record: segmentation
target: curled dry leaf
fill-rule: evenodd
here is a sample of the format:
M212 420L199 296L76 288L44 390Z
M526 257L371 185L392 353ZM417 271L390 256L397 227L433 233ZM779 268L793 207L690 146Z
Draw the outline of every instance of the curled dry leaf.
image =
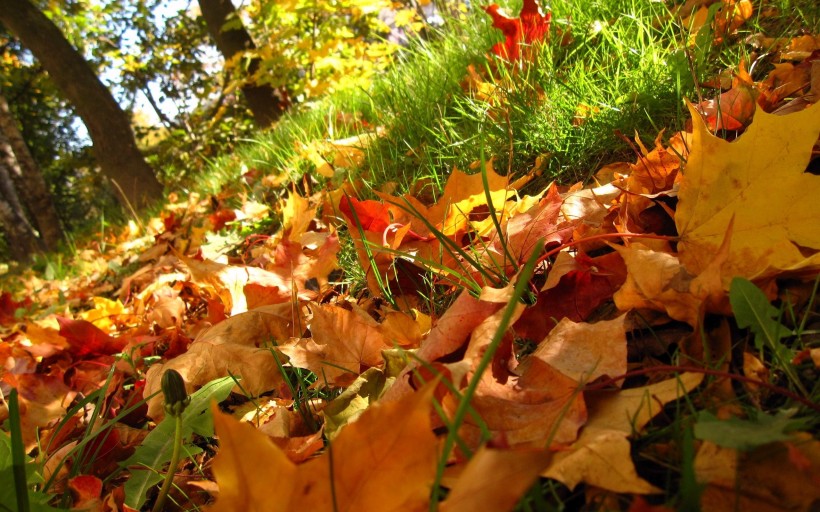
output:
M281 348L282 352L288 355L293 366L309 369L317 375L321 384L344 386L353 382L359 374L368 368L383 365L382 350L393 348L376 321L360 308L352 304L349 309L334 305L326 305L313 303L310 307L313 314L309 324L311 337L297 340Z
M638 476L630 455L631 449L627 436L640 431L653 417L660 412L664 404L681 397L698 386L703 379L702 374L686 373L677 377L644 387L611 392L586 393L589 419L578 440L566 450L558 452L542 476L556 479L572 488L582 482L611 491L644 494L660 491Z
M264 307L231 317L200 333L185 353L164 363L152 366L147 373L144 395L148 400L148 416L156 420L163 417L163 398L160 392L162 376L166 370L173 369L179 372L185 381L188 393L213 380L231 374L240 378L243 389L255 397L266 391L281 389L284 385L273 349L274 343L280 343L300 333L300 326L303 322L291 303ZM280 361L284 361L284 355L279 354Z

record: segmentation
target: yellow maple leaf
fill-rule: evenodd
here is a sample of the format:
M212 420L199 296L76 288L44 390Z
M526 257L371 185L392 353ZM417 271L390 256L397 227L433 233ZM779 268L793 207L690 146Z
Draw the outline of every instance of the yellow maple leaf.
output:
M751 279L771 277L786 271L820 269L820 207L817 199L820 195L820 177L804 173L820 131L820 103L802 111L785 116L767 114L759 109L750 127L735 142L728 142L712 135L699 114L689 105L694 127L692 148L681 185L675 218L680 238L679 249L681 261L692 274L698 275L706 268L717 253L729 225L734 217L734 227L728 258L722 269L725 286L731 277L740 276Z

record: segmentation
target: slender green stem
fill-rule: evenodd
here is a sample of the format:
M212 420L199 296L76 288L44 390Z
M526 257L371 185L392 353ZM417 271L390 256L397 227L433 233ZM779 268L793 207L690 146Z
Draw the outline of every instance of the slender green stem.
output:
M502 247L506 258L510 261L516 272L520 269L517 260L510 251L508 242L504 238L504 233L500 224L492 198L492 194L489 187L489 181L485 161L484 148L482 144L480 151L480 163L482 182L490 216L496 229L499 239L500 244ZM505 206L503 202L500 208L503 217L505 213Z
M174 433L174 441L172 454L169 466L165 478L164 482L154 506L151 512L162 512L164 504L173 482L173 479L180 457L182 442L182 414L174 415L175 428Z
M489 366L513 318L519 299L529 287L529 281L534 271L539 255L539 251L534 251L519 274L513 293L490 343L476 367L473 375L456 409L452 423L447 435L437 468L436 476L431 494L430 507L431 512L435 512L438 508L438 502L441 486L441 482L449 455L455 445L458 431L470 409L470 402L475 393L484 372ZM543 242L542 238L536 245L540 247Z
M20 417L17 388L12 388L9 397L9 420L11 440L11 448L13 475L15 491L17 499L17 508L18 512L29 512L30 508L27 482L25 468L25 450L22 438L22 433L20 423Z

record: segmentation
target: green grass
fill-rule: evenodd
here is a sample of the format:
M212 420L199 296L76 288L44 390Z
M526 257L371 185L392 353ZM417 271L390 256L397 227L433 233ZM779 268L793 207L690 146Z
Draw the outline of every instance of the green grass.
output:
M215 161L211 172L199 182L199 188L214 194L227 183L242 183L241 174L250 169L287 177L304 193L303 176L315 170L311 162L298 158L299 146L317 140L339 139L381 127L385 133L366 149L366 157L360 169L339 169L326 186L334 188L344 180L360 179L366 188L377 190L389 183L397 184L394 193L403 193L419 183L435 198L454 167L465 170L483 155L494 158L495 171L516 177L536 171L542 176L528 186L535 190L554 180L564 184L589 182L601 166L618 161L635 161L639 156L631 139L638 133L648 147L662 130L667 138L684 127L687 115L684 98L696 102L717 93L699 84L745 61L759 79L773 67L766 55L758 55L742 40L758 32L771 37L790 37L803 32L814 33L820 25L820 8L811 0L778 0L766 4L781 14L771 16L755 2L755 15L737 33L718 42L707 26L693 40L692 28L671 14L666 3L641 0L552 1L552 39L542 47L533 63L511 67L489 53L492 45L503 37L491 24L491 18L477 5L461 18L448 18L442 28L428 31L428 38L415 41L400 53L397 65L375 79L370 89L342 90L315 104L291 111L272 129L258 134L231 154ZM464 89L469 64L494 93L494 102L479 98ZM278 192L265 187L240 185L243 192L269 203ZM364 272L353 263L345 280L354 292L363 289ZM341 260L354 263L352 244L347 244ZM516 17L521 2L510 2L506 12ZM589 112L579 120L581 108ZM433 295L427 302L439 302Z
M653 22L667 12L662 4L635 0L619 0L608 2L553 2L553 27L572 34L573 42L563 47L555 40L544 47L536 64L511 72L496 58L485 58L500 32L490 26L491 19L477 8L462 22L453 21L426 41L417 41L405 50L397 66L377 80L368 91L342 91L313 110L292 115L237 153L236 161L280 172L294 153L294 141L328 138L332 129L336 138L346 136L348 127L335 125L332 112L358 113L372 126L384 126L387 134L369 149L362 175L373 188L394 180L404 191L412 182L427 178L440 187L453 167L465 168L479 157L481 149L496 157L497 170L522 174L532 169L538 156L546 156L545 175L567 183L586 179L602 164L633 157L617 131L630 137L637 131L652 139L660 129L682 127L682 97L692 94L690 69L671 65L683 29L672 22L653 29ZM461 84L467 77L467 66L472 63L485 81L497 83L503 100L492 105L463 92ZM597 109L597 113L583 123L574 122L580 104ZM299 175L310 168L286 169ZM218 168L231 168L218 161Z
M542 176L534 186L553 180L566 184L589 180L602 165L618 161L635 161L637 156L625 139L639 132L647 146L662 129L670 136L685 123L683 100L714 95L695 82L735 68L742 59L754 64L753 75L761 78L771 67L771 62L740 41L759 31L771 37L820 32L820 8L814 0L769 2L784 15L769 18L758 13L737 35L716 44L708 31L701 34L702 46L684 49L690 28L669 17L664 3L642 0L552 1L553 40L544 46L533 64L513 69L486 54L501 35L490 26L490 18L477 8L463 20L451 21L424 41L416 41L402 53L398 65L380 77L369 90L343 90L312 106L291 112L273 128L243 143L233 154L215 159L210 171L185 188L213 195L228 188L267 202L282 191L243 183L242 174L251 169L289 176L295 185L313 172L311 164L296 159L299 143L347 137L380 125L386 134L367 149L365 162L359 169L343 169L327 186L337 186L342 179L360 178L372 190L394 181L400 192L425 179L437 194L454 166L464 169L484 155L495 157L496 170L518 176L532 171L538 160ZM635 438L632 452L641 475L666 491L664 498L677 507L697 506L699 485L694 478L694 426L697 410L716 405L702 402L695 393L669 405L644 435ZM820 400L820 379L810 360L793 369L789 360L765 357L777 386L815 401ZM583 490L572 491L554 481L541 479L519 504L518 510L562 510L583 503ZM312 424L311 398L331 398L339 391L326 387L310 389L319 377L276 361L307 424ZM806 305L796 312L786 305L777 313L795 334L786 340L794 350L808 348L804 341L817 334L806 321L816 309L817 282ZM339 290L355 296L366 293L366 270L359 263L351 236L343 236L340 266L346 271ZM478 384L475 376L462 396L447 436L435 488L439 486L449 451L458 443L456 432L468 413L469 398ZM491 103L471 96L461 88L470 63L487 83L496 84L498 101ZM454 296L429 273L421 292L430 311L443 311ZM741 391L732 405L776 411L792 404L784 395L773 394L763 403ZM38 268L55 278L65 277L71 267L60 253L37 261ZM71 452L77 454L106 433L118 418L105 420L103 428L95 428L93 415L82 442ZM83 406L93 404L95 416L103 409L106 385L74 405L57 430ZM513 311L510 307L479 368L488 366ZM661 354L666 365L687 365L684 353ZM520 278L511 305L524 297L527 278ZM580 123L577 118L581 104L595 112ZM556 30L573 34L570 43L561 45ZM670 451L663 458L652 450L661 443ZM524 274L532 274L533 260ZM390 288L382 288L390 301ZM82 472L82 463L71 471ZM517 14L518 5L507 10Z

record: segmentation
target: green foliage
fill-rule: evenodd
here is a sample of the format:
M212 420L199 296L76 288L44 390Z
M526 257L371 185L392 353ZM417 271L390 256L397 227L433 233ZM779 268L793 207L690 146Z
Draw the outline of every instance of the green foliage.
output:
M789 359L793 356L792 352L779 341L783 338L792 335L791 330L779 322L781 314L779 310L770 304L769 300L759 288L746 279L737 277L732 280L730 290L730 300L739 328L750 328L754 335L754 345L759 350L763 350L766 346L784 358Z
M129 467L132 475L125 484L126 504L139 510L146 501L146 493L164 477L157 471L170 461L174 443L174 418L168 415L146 437L133 455L122 463L122 467ZM227 397L235 383L231 376L209 382L192 395L190 403L182 414L182 435L185 442L182 453L189 457L202 450L191 443L191 435L195 433L204 437L213 437L213 420L209 410L211 401L221 402Z
M42 483L42 477L39 473L39 469L24 452L20 430L20 416L16 392L14 388L9 398L9 409L10 435L0 430L0 482L5 482L0 488L0 507L4 510L31 511L36 512L57 510L47 505L49 496L41 492L35 491L31 487L36 484Z
M350 87L366 86L373 74L383 71L390 63L399 46L384 40L390 29L379 17L380 12L393 7L395 3L385 0L342 0L338 1L290 0L286 1L254 0L246 11L251 24L245 23L256 40L262 42L254 56L261 58L262 64L251 81L276 87L286 86L297 102L313 99L332 91ZM411 7L401 7L396 14L396 26L414 33L420 28L419 17ZM228 65L242 67L242 58Z
M770 304L769 300L761 290L748 280L739 277L732 279L729 296L732 309L739 327L750 329L754 336L754 344L757 350L762 352L766 350L770 351L776 364L789 378L792 383L805 394L808 394L803 387L792 363L795 351L781 341L781 339L795 335L790 329L780 323L782 312Z
M792 431L803 429L807 426L806 421L793 418L797 409L784 410L779 411L773 416L760 411L754 416L748 419L734 417L727 419L719 419L708 411L701 411L697 416L697 421L694 427L695 438L710 441L720 446L743 451L747 451L769 443L788 440Z

